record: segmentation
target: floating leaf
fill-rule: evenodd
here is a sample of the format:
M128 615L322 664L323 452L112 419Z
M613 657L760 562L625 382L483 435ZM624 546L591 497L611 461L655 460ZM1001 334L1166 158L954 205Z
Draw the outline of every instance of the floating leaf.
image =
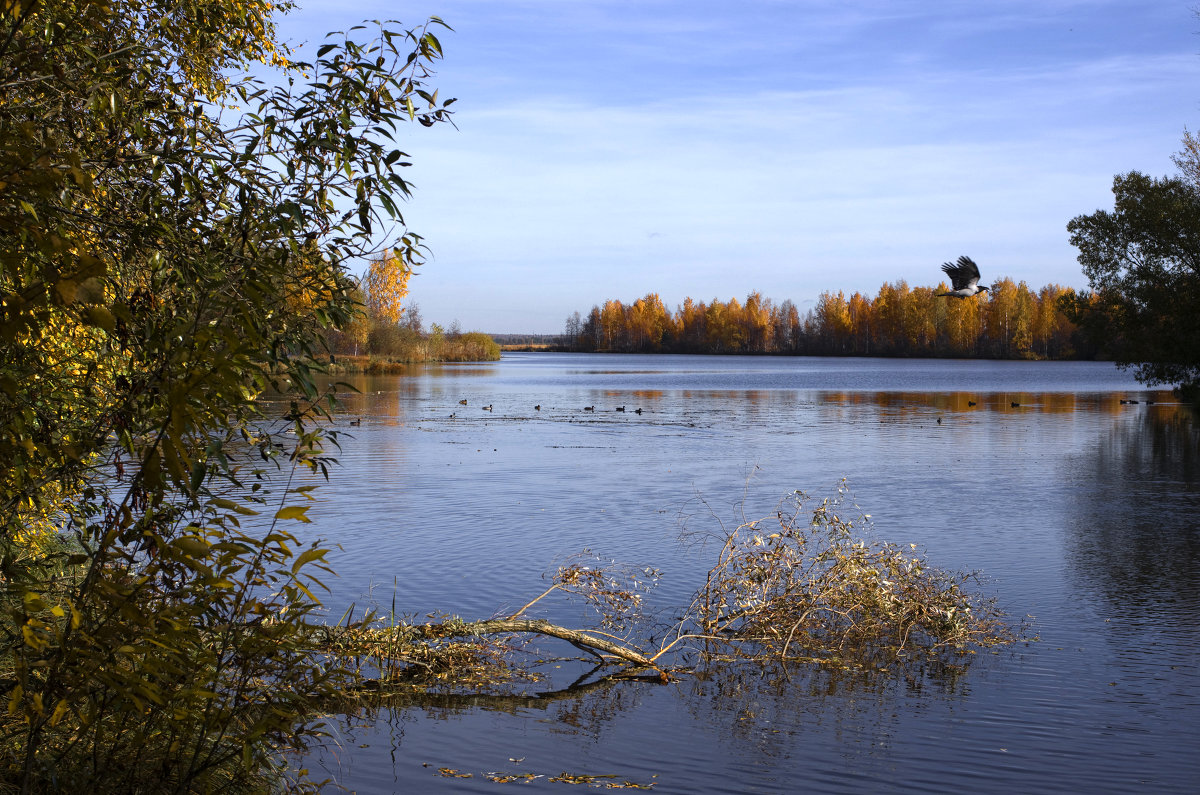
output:
M465 778L472 778L474 774L468 773L463 773L454 769L444 767L442 768L438 768L438 772L442 777Z

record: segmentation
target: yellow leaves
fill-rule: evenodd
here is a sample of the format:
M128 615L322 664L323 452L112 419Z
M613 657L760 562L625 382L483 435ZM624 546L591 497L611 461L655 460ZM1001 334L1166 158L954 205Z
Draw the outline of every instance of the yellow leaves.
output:
M607 789L652 789L653 784L640 784L628 781L617 781L618 776L610 774L591 775L585 774L572 774L563 771L560 775L548 778L547 781L577 785L585 785L589 787L601 787Z
M406 257L402 257L393 249L371 260L364 285L368 312L374 318L392 323L398 323L403 313L401 302L408 293L408 283L413 273L411 260L412 256L411 250Z
M311 521L306 515L308 508L307 506L288 506L279 510L275 515L275 520L295 520L307 523L311 523Z
M443 54L442 48L440 42L432 32L426 32L422 38L424 45L441 57Z
M756 291L748 294L744 306L735 301L703 303L687 297L674 313L659 309L657 296L650 294L628 306L612 299L593 308L586 322L568 320L567 333L583 350L703 352L784 352L945 354L948 350L964 356L998 354L1044 358L1068 357L1073 326L1060 305L1063 289L1051 284L1037 293L1024 284L1001 278L986 299L974 301L948 301L935 295L949 288L911 287L903 280L883 284L876 296L832 291L823 292L806 320L790 300L776 305Z
M468 773L464 773L451 768L444 767L438 768L438 772L442 777L455 778L472 778L474 774Z
M5 0L0 7L0 13L7 17L14 18L20 18L29 12L36 4L39 0Z
M10 692L8 707L8 714L14 716L17 714L24 695L24 688L18 683Z
M31 613L38 612L45 609L45 603L40 594L31 591L25 593L23 597L23 603L26 612Z
M323 560L327 550L314 548L306 550L297 557L291 568L293 575L297 574L304 565L315 560Z
M258 515L259 512L228 499L220 498L215 498L210 502L213 506L227 510L231 510L239 514L249 516Z
M248 59L285 60L271 39L270 15L291 2L185 0L175 3L115 4L107 14L88 2L42 5L38 30L54 31L54 52L42 52L32 33L11 42L38 71L12 83L0 107L13 131L4 169L11 231L0 339L5 350L0 399L12 408L2 446L11 514L5 572L28 578L10 581L8 711L38 727L59 725L32 765L42 776L85 770L91 758L139 759L138 782L151 791L164 786L139 775L175 769L180 759L236 757L257 775L278 744L293 745L291 732L340 676L311 658L303 632L327 553L302 547L283 530L260 531L273 520L309 522L305 507L265 506L257 454L268 462L291 446L273 437L249 401L272 386L303 403L305 416L320 394L299 355L318 349L317 327L339 327L352 311L343 262L370 247L331 206L343 187L356 200L368 208L405 192L385 129L402 116L403 98L387 92L403 78L404 60L384 62L348 43L354 67L295 103L258 97L255 86L224 83ZM377 294L397 316L420 245L410 236L383 258ZM327 461L307 419L297 422L300 464ZM294 219L265 212L278 196L297 197ZM23 565L43 532L48 539L46 564ZM19 14L37 5L30 0L0 0L0 13ZM73 736L63 723L103 726L89 737ZM334 175L326 156L332 144L347 176ZM272 159L280 152L295 161L286 177ZM384 119L372 132L359 131L369 111ZM211 95L227 88L245 88L225 103ZM43 83L52 62L61 84ZM262 510L251 532L238 523Z
M25 644L35 652L40 653L49 647L49 641L43 632L39 631L42 627L42 623L31 619L22 628L22 633Z
M46 708L43 694L39 692L29 692L19 684L10 691L7 708L8 714L14 717L18 716L22 711L22 705L24 705L24 718L27 723L33 718L46 718ZM48 724L53 727L58 725L71 709L66 699L59 699L48 719Z
M527 782L544 777L544 774L525 773L517 774L494 772L484 774L488 780L497 783L512 783L518 781Z
M211 547L205 540L195 537L185 537L177 539L173 542L173 546L192 558L201 558L205 557L209 554Z
M49 648L52 641L62 639L63 625L69 617L70 629L77 629L82 622L82 615L74 604L67 602L51 605L39 592L27 591L23 596L22 602L25 621L21 628L24 645L36 654L42 654Z

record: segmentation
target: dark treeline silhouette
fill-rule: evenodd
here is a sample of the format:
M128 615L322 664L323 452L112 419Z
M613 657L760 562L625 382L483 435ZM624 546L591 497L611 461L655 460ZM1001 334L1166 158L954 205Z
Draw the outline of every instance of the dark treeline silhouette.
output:
M567 348L579 351L744 354L839 355L1052 359L1091 358L1096 354L1060 308L1062 296L1075 294L1072 289L1050 284L1037 291L1006 278L995 283L990 293L963 300L936 296L947 286L910 288L906 282L884 283L876 296L823 292L813 308L802 314L790 299L778 304L754 291L742 303L737 300L697 302L689 297L672 313L654 292L628 305L611 299L582 316L577 312L567 319L564 342Z

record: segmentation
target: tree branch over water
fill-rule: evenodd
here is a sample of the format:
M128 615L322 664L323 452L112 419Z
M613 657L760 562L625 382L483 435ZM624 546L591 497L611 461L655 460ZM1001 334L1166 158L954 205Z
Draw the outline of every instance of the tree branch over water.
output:
M452 618L421 624L376 625L369 619L328 634L323 650L362 656L371 661L360 669L365 677L376 676L371 693L392 687L435 686L453 669L474 666L486 683L490 665L497 681L514 673L507 667L520 647L518 638L533 635L563 640L625 674L648 673L661 682L686 674L703 662L723 661L754 665L807 664L869 670L900 668L911 662L964 661L979 649L1012 642L1019 636L993 601L974 594L967 587L974 575L941 571L927 563L914 547L868 540L869 516L844 517L854 509L843 488L836 496L815 502L799 491L788 496L772 515L706 534L702 539L720 544L702 587L670 625L644 615L643 599L659 572L615 563L600 566L590 552L558 568L551 586L511 616L474 621ZM523 614L555 592L584 600L596 608L600 628L574 629ZM491 638L487 653L465 654L471 643Z

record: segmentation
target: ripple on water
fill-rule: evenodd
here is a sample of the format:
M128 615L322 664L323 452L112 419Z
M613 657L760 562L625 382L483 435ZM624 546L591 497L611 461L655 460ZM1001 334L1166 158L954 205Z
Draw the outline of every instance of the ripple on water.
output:
M382 713L374 724L345 734L347 784L361 792L490 790L486 770L615 775L669 792L1040 791L1184 791L1200 777L1200 683L1193 663L1200 641L1193 617L1200 602L1200 541L1195 427L1174 407L1122 407L1116 399L1139 389L1125 377L1078 364L768 360L520 357L494 365L401 379L376 379L350 412L365 419L342 450L343 468L318 494L311 532L341 543L331 611L374 590L389 605L393 580L400 610L486 616L522 603L545 587L541 574L582 549L664 570L659 604L680 604L699 583L710 555L678 544L680 515L702 531L748 518L769 516L782 494L798 488L823 498L845 476L879 538L917 545L936 566L985 572L981 585L1018 619L1032 613L1039 641L980 658L958 678L859 686L794 672L791 682L723 677L659 687L635 685L512 711L431 706ZM547 600L542 614L579 622L579 609ZM475 773L472 779L444 779L435 773L442 766Z

